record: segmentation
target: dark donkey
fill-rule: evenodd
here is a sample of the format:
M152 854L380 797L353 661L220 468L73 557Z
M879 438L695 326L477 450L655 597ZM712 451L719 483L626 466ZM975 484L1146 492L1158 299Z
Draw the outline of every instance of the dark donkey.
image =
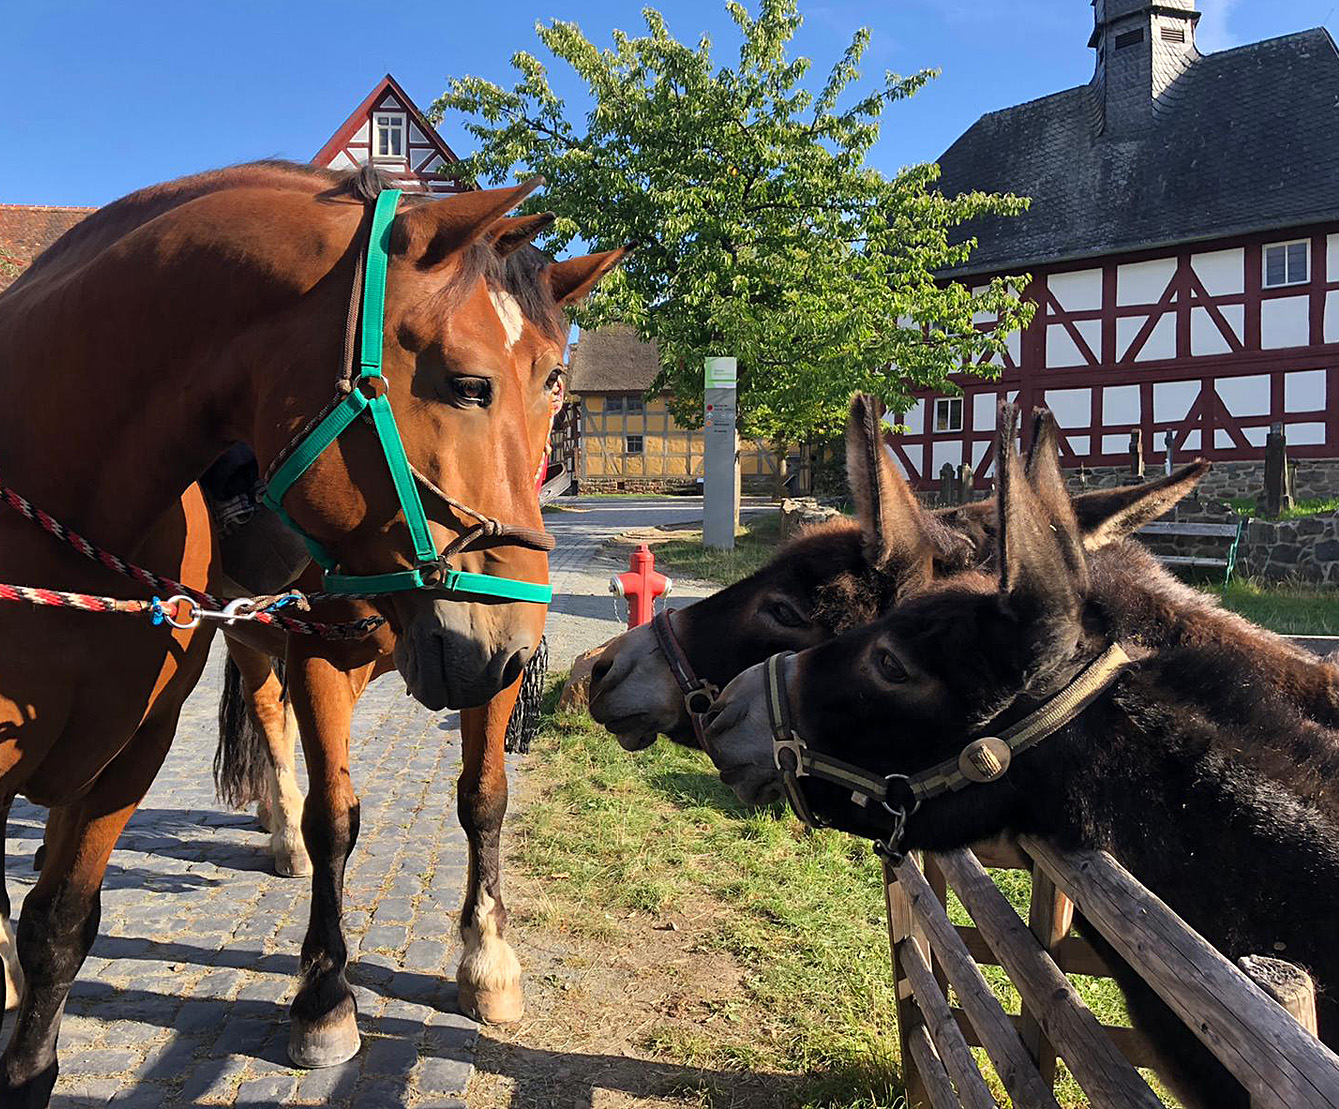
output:
M1032 833L1061 847L1106 849L1227 957L1279 951L1316 977L1321 1038L1333 1047L1339 1039L1339 960L1332 937L1339 911L1339 671L1219 607L1215 601L1169 577L1135 542L1120 542L1087 552L1054 455L1040 459L1029 478L1012 446L1015 415L1010 409L1003 418L996 574L966 573L909 598L875 623L798 654L777 656L737 677L719 698L708 729L711 751L726 778L745 799L783 768L789 794L816 820L884 843L884 851L957 848L1004 833ZM1248 1104L1242 1088L1128 966L1081 921L1112 963L1134 1020L1164 1057L1164 1072L1184 1101L1215 1108Z
M857 519L841 519L806 531L790 543L761 570L699 602L613 640L593 668L591 712L629 751L645 748L661 733L681 742L695 744L693 716L686 705L687 688L696 681L717 690L742 671L781 650L802 650L876 618L900 597L936 577L969 569L994 556L994 503L983 501L931 513L923 509L883 448L878 401L860 394L853 398L846 436L847 471ZM1163 514L1190 492L1209 467L1199 461L1151 483L1080 495L1075 501L1085 544L1094 548L1117 540ZM1040 421L1032 440L1033 450L1044 437L1054 451L1053 429ZM666 663L677 655L677 668Z

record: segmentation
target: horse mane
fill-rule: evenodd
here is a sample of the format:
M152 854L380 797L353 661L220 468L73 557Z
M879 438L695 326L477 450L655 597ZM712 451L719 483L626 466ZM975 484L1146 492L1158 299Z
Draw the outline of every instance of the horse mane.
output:
M370 205L385 188L402 188L407 204L429 203L438 198L417 182L401 182L371 163L353 171L342 171L277 159L245 163L188 176L135 191L95 211L60 237L25 270L10 288L16 289L56 275L85 262L149 221L190 201L224 189L244 187L289 188L331 198L348 196ZM563 316L541 272L553 259L530 244L503 257L487 243L477 242L466 252L450 288L469 287L478 278L513 295L528 319L552 337L560 338L565 329Z

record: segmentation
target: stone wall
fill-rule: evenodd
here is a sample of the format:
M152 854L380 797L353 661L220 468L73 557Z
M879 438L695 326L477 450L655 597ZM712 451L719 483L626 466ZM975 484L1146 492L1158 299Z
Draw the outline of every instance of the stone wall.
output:
M1247 525L1238 554L1237 572L1244 576L1253 576L1273 580L1293 580L1311 584L1339 584L1339 512L1277 521L1252 519Z
M679 477L583 477L575 482L577 494L620 493L659 494L701 494L702 486L696 479ZM770 475L743 475L741 479L742 492L769 495L774 491L775 479Z
M1262 497L1264 487L1264 465L1262 461L1215 461L1197 489L1201 498L1227 500ZM1339 496L1339 459L1303 459L1289 459L1293 475L1293 495L1300 500L1321 499ZM1072 492L1116 487L1138 482L1127 466L1105 466L1101 467L1083 467L1066 472ZM1146 467L1145 480L1154 480L1165 472L1151 461Z

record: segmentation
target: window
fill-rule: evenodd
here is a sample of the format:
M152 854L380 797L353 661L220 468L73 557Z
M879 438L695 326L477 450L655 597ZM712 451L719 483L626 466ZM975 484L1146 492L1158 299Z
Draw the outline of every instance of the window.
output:
M1161 28L1161 39L1168 42L1183 43L1186 41L1186 33L1184 27L1177 27L1165 26Z
M1114 46L1116 50L1120 50L1130 46L1143 42L1143 28L1134 30L1118 34L1115 38Z
M625 397L626 412L630 414L642 414L644 411L644 397L640 394L632 394Z
M1309 243L1305 239L1297 242L1267 245L1264 249L1264 284L1266 288L1306 283L1309 279Z
M961 432L963 425L963 399L959 397L943 397L935 399L934 410L933 429L935 433L944 433Z
M625 435L625 453L630 454L642 454L644 446L643 436L639 434Z
M400 159L404 157L405 117L398 113L379 113L374 114L374 158Z

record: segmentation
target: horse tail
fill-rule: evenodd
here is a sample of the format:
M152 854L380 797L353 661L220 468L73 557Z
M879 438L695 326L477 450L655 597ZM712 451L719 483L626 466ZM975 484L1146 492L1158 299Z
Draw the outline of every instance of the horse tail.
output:
M228 808L241 809L251 802L266 798L271 757L267 740L250 709L240 669L229 654L225 662L223 687L218 710L219 738L213 762L213 773L217 796Z

